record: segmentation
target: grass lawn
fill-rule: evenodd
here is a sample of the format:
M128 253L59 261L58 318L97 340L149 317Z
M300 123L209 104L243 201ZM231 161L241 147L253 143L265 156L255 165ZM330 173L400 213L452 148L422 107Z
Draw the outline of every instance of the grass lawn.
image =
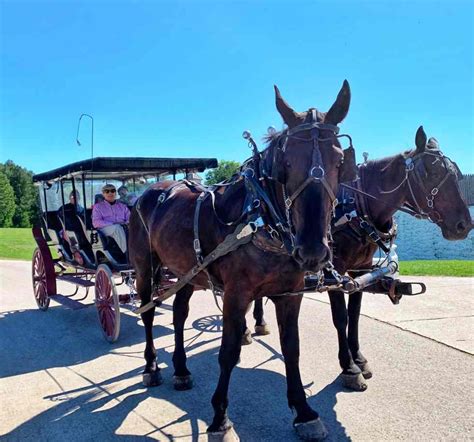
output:
M7 259L30 260L32 259L33 252L36 247L36 243L34 239L30 228L0 228L0 259Z
M474 261L450 260L419 260L415 261L400 261L400 275L437 276L451 276L470 277L474 276Z

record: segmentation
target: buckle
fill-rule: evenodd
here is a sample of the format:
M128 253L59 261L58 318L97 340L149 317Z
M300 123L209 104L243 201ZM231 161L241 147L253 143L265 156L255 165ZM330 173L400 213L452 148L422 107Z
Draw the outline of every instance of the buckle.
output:
M200 243L199 239L194 239L193 243L194 251L198 254L200 254L202 251L200 245Z
M290 197L289 197L285 199L285 207L288 209L290 209L292 204L292 201Z

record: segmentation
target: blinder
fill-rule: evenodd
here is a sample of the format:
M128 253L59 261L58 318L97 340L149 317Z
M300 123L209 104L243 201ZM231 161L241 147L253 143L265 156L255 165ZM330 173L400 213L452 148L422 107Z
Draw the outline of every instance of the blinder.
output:
M350 146L343 150L344 157L341 165L339 169L339 182L343 183L346 182L351 182L356 180L358 175L358 170L356 162L355 150L353 147L351 142Z

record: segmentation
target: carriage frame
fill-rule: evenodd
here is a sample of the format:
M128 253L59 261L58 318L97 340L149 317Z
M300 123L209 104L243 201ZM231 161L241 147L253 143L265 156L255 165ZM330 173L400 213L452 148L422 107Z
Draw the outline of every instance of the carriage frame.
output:
M40 218L41 224L33 227L32 232L37 245L32 257L32 278L33 292L38 308L44 312L48 309L51 299L63 305L76 305L88 297L90 288L94 286L94 296L99 322L104 338L109 342L116 342L120 333L120 305L131 304L134 309L138 297L135 287L135 273L129 263L127 254L120 255L112 240L105 238L92 224L92 196L102 185L111 181L128 185L143 191L154 182L170 177L175 180L177 175L182 173L185 177L217 166L217 160L213 158L145 158L99 157L74 163L33 176L33 182L38 188L41 211ZM159 295L177 280L164 268L163 274L155 296ZM65 295L58 293L57 281L64 281L75 286L74 292ZM72 210L65 197L66 188L71 189L75 196ZM47 203L51 201L51 188L59 197L60 209ZM119 294L116 288L121 285L127 289L127 294ZM78 210L79 198L84 204L82 213ZM84 293L78 295L80 288L84 289Z

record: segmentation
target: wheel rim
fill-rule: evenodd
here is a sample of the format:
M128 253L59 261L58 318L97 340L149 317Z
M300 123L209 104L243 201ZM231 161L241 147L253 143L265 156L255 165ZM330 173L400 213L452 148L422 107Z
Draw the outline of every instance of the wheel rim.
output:
M47 289L47 280L45 266L41 253L38 249L34 254L33 265L33 288L35 299L39 308L43 309L47 307L49 303L49 299Z
M95 287L96 285L96 303L100 324L107 340L112 341L117 340L117 316L119 313L119 306L118 306L115 298L110 275L103 269L99 269L96 276Z

